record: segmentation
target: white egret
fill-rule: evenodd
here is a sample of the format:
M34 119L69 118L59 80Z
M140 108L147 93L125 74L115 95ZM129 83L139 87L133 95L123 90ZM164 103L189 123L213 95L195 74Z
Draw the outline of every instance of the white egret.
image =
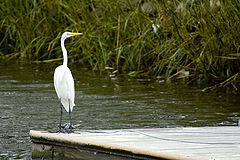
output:
M71 129L73 128L71 122L71 113L75 105L74 102L75 97L74 80L70 70L67 66L68 59L67 56L67 51L64 44L65 39L70 37L78 35L82 35L82 33L78 33L64 32L61 38L61 47L63 54L63 65L58 66L55 70L54 75L54 86L58 97L60 102L60 113L59 132L61 131L62 111L62 105L66 111L69 112L69 121L70 121L69 125L69 129Z

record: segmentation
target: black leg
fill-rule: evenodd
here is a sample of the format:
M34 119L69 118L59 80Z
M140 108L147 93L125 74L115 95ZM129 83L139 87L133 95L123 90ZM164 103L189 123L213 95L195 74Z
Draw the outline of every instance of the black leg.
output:
M62 114L62 109L61 98L59 99L60 101L60 115L59 128L59 132L61 132L61 128Z
M69 125L69 129L72 130L73 129L71 121L71 114L70 103L70 99L68 99L69 107L69 123L70 121Z

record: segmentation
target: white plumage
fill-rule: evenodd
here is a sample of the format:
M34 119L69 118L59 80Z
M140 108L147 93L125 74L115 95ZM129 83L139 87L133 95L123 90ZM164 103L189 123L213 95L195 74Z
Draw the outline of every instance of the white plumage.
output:
M59 131L61 131L62 110L62 106L63 106L66 111L69 112L69 117L70 123L69 128L72 129L71 120L71 113L75 104L74 105L75 95L74 80L70 70L67 66L67 62L68 60L67 55L67 51L64 44L66 38L77 35L82 35L82 33L78 33L64 32L61 38L61 46L63 54L63 64L59 66L55 69L54 76L54 84L55 90L60 101L60 102L62 105L60 105L61 111L60 109L61 113L59 128Z
M54 74L54 85L58 98L60 99L63 106L68 113L69 111L69 102L67 101L70 101L70 111L72 112L74 106L75 106L74 102L75 96L74 82L73 77L70 70L67 66L61 65L56 68Z

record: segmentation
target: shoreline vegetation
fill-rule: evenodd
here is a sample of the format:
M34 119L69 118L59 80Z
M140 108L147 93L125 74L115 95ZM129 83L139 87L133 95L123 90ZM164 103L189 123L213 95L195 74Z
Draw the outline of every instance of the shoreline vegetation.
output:
M76 38L66 41L66 47L69 53L69 58L75 63L87 65L94 70L112 70L113 72L128 73L129 76L148 76L161 77L167 80L186 78L190 81L201 79L207 79L212 86L205 88L204 90L214 89L220 87L231 86L234 90L239 91L240 87L240 17L240 4L238 0L231 0L227 1L221 0L182 1L178 0L169 1L145 0L105 0L99 1L75 0L43 1L12 0L0 2L0 61L49 62L57 62L62 60L62 54L60 46L60 39L61 35L64 31L81 32L84 34L81 38Z

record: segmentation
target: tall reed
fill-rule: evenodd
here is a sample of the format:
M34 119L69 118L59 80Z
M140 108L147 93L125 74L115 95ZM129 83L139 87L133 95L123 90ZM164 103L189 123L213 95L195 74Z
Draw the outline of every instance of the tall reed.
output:
M92 69L103 70L107 67L111 67L121 72L126 72L132 75L147 75L162 76L168 79L183 77L205 78L221 80L223 82L232 77L230 85L239 86L239 81L240 55L239 51L240 45L239 41L240 37L240 3L236 0L219 0L183 1L179 0L167 1L148 0L148 1L138 0L94 0L90 1L84 0L65 0L53 1L35 0L31 1L23 0L13 0L0 2L0 56L3 61L13 59L27 61L58 61L62 56L59 44L60 35L65 31L83 32L84 36L78 39L68 40L66 45L70 54L68 55L73 61L83 63L89 65ZM152 24L157 25L155 33L152 27Z

